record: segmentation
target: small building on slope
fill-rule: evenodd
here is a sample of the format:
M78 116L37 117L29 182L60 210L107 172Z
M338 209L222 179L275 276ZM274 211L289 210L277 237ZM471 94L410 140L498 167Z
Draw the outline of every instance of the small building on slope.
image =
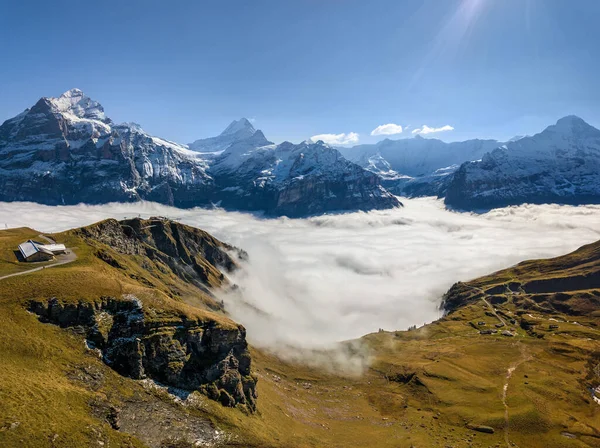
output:
M39 242L29 240L19 245L19 252L25 261L30 262L48 261L53 259L55 255L67 252L66 251L66 247L62 244L49 244L45 245Z

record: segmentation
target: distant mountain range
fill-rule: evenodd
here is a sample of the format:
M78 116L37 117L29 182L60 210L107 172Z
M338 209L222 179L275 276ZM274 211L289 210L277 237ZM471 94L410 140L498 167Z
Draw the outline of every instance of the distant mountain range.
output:
M387 139L372 145L363 145L339 149L345 157L381 177L383 185L393 193L405 196L437 196L443 198L448 206L463 210L480 210L524 203L555 203L578 204L600 203L600 131L576 116L566 116L535 136L515 137L505 143L494 140L470 140L462 142L446 143L439 140L419 137L394 141Z
M503 144L495 140L481 140L477 139L460 142L447 143L437 139L425 138L418 135L414 138L397 140L386 139L375 144L360 145L348 148L339 148L342 155L366 169L379 175L383 181L383 185L395 194L406 196L434 196L442 195L449 177L463 162L479 159L487 152Z
M276 144L270 141L245 118L234 121L219 135L182 145L149 135L136 123L115 124L106 116L102 106L77 89L72 89L57 98L42 98L34 106L0 125L0 201L32 201L49 204L103 203L117 201L149 200L179 207L220 206L227 209L262 212L268 215L298 217L336 211L386 209L402 205L395 196L439 196L450 208L476 210L527 202L553 202L575 204L600 202L600 131L574 116L565 117L535 136L516 137L505 143L494 140L472 140L451 143L419 137L397 140L386 139L375 144L336 149L320 141Z
M182 207L218 205L229 209L259 211L271 215L303 216L341 210L366 210L390 208L401 205L397 198L381 186L378 176L345 159L337 150L322 143L304 142L296 145L288 142L276 145L270 142L245 119L235 121L218 137L196 141L188 147L149 135L136 123L115 124L105 114L102 106L77 89L71 89L57 98L42 98L33 107L0 125L0 201L32 201L49 204L103 203L115 201L147 200Z
M505 144L484 155L481 160L464 163L453 175L447 187L444 203L455 208L472 210L493 208L524 203L560 203L571 204L600 203L600 131L576 116L567 116L538 134Z

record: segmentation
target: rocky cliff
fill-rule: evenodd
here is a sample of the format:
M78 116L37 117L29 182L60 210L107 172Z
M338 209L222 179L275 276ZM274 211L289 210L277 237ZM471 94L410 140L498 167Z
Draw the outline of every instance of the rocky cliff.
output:
M127 297L124 301L104 296L97 302L62 303L54 297L45 302L31 301L29 307L41 320L65 327L79 327L85 335L88 346L99 350L105 363L121 374L134 379L150 378L166 385L189 391L198 390L227 406L246 405L250 411L256 408L256 376L251 375L251 359L245 338L245 329L241 326L234 328L221 327L215 321L191 319L181 316L162 316L154 310L150 319L141 301L134 297Z

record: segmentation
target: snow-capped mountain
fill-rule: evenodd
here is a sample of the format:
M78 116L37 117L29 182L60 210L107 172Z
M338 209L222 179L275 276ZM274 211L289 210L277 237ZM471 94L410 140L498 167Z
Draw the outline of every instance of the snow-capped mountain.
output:
M344 159L336 150L323 144L272 144L245 119L235 121L218 137L196 141L196 150L150 135L135 123L114 124L105 114L101 105L75 88L56 98L42 98L33 107L0 125L0 201L32 201L50 204L101 203L115 201L151 200L180 207L188 207L218 204L227 208L262 211L274 215L299 216L336 210L388 208L400 205L398 200L381 186L377 176Z
M418 135L414 138L395 140L386 139L375 144L360 145L349 148L339 148L343 155L364 168L377 174L383 179L383 185L395 193L409 196L422 195L437 195L445 182L444 178L451 174L462 162L480 159L487 152L502 144L494 140L481 140L477 139L460 142L446 143L437 139L424 138Z
M600 202L600 131L576 116L567 116L538 134L505 144L485 154L480 161L464 163L454 174L448 186L445 201L447 205L461 209L475 210L524 203L563 203L576 204Z
M232 145L217 158L211 167L210 172L217 184L224 187L221 191L224 201L237 209L244 204L249 209L277 210L280 215L297 216L321 213L327 210L359 209L364 210L388 208L401 205L398 200L381 185L378 176L345 159L337 150L320 141L315 143L308 141L297 144L286 142L279 145L270 144L258 146L248 141L243 141Z
M149 135L134 123L115 125L105 114L102 106L85 95L79 89L71 89L57 98L42 98L33 107L0 125L0 200L7 201L23 200L51 204L96 203L145 199L174 204L185 204L189 195L201 196L211 187L212 179L206 174L207 164L193 152L181 146Z
M219 153L223 151L233 144L239 142L246 140L254 136L257 132L261 134L257 138L257 139L261 137L265 140L265 144L270 144L263 135L261 131L257 131L250 122L245 117L232 122L219 136L196 140L188 145L189 149L199 152L209 154Z

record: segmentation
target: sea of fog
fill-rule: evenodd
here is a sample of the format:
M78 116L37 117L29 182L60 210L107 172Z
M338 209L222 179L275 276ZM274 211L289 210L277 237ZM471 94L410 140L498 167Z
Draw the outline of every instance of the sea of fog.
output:
M430 198L420 199L403 199L404 208L384 211L363 212L299 219L266 219L243 213L199 209L183 210L152 203L112 204L97 206L46 206L29 203L0 203L0 228L27 226L46 232L55 232L89 224L105 218L165 216L204 229L222 240L243 248L249 253L250 262L231 279L241 287L244 297L223 297L233 318L247 327L249 339L255 344L268 347L287 345L315 348L337 341L355 338L382 328L387 330L402 329L434 320L440 316L439 307L441 296L455 281L466 280L509 266L526 259L561 255L600 238L600 206L525 205L494 210L485 214L458 213L445 210L441 202Z

